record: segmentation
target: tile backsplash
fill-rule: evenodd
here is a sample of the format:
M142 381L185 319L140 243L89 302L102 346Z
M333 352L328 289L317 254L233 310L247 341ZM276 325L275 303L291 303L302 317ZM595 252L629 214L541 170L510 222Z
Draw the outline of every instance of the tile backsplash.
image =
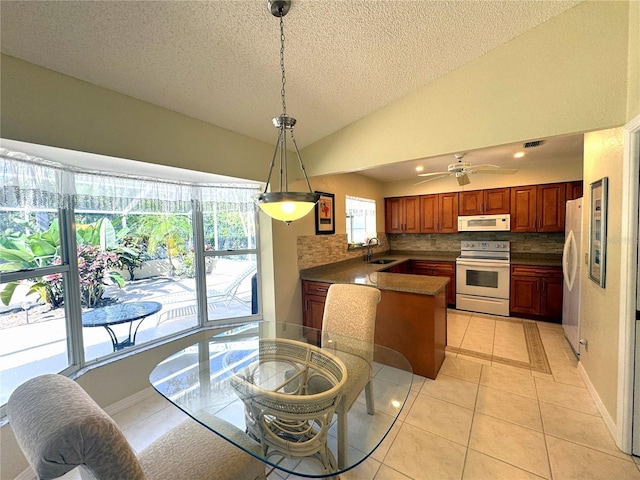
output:
M299 236L297 240L298 268L299 270L357 258L362 258L367 250L363 248L347 249L347 234L335 234L333 235L317 235ZM380 245L371 247L372 253L376 254L384 251L389 250L387 235L383 232L376 234Z
M454 234L389 234L387 238L391 249L396 251L401 250L455 252L460 250L460 244L462 240L511 241L511 253L531 253L562 254L564 242L564 233L519 233L497 232L465 232Z
M511 253L554 254L562 254L564 239L564 233L522 233L488 232L464 232L455 234L393 234L377 233L380 246L373 246L371 251L375 254L389 250L400 251L451 252L459 252L461 240L491 240L511 241ZM347 234L337 234L335 235L318 235L298 236L297 244L298 269L304 269L357 258L362 258L365 253L365 248L347 249Z

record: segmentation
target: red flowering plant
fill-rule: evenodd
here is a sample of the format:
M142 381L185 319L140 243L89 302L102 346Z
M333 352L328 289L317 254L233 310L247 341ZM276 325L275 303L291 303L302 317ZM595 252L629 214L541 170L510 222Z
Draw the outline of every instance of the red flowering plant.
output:
M77 251L81 301L83 306L93 308L100 302L106 285L110 283L123 287L126 281L117 270L121 263L118 253L104 249L99 245L102 220L95 224L77 225ZM15 237L0 239L0 272L39 268L48 265L60 265L60 236L58 230L57 221L53 221L48 231L27 235L23 234ZM8 282L0 293L0 299L5 305L9 304L18 284L23 283L29 286L28 294L36 292L42 301L56 308L62 306L64 298L62 274L58 273L34 278L36 281ZM131 252L129 248L124 247L120 250Z
M119 267L119 259L117 254L113 252L101 251L100 246L94 245L79 245L77 249L81 299L82 305L90 308L94 308L102 298L107 280L113 283L117 283L120 287L124 286L125 282L121 274L113 269Z

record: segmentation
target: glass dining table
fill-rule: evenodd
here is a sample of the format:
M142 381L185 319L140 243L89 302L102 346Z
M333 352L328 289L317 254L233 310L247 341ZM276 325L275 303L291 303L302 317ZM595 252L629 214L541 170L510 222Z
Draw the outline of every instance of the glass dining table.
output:
M152 371L149 378L154 389L192 418L244 451L282 472L308 478L334 478L360 464L372 454L390 432L405 404L411 389L413 376L411 365L403 355L386 347L367 343L329 332L316 332L300 325L267 321L257 321L204 332L200 341L178 351L160 362ZM346 449L338 450L336 408L357 373L349 374L355 359L365 362L372 379L374 412L369 415L363 391L348 412L346 423ZM322 338L321 345L310 344L308 338ZM254 439L249 444L243 440L248 437Z

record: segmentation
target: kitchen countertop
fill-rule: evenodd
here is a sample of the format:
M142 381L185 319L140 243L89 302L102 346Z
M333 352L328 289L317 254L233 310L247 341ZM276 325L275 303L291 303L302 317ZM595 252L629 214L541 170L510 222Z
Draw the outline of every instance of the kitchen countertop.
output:
M511 253L511 265L526 265L539 266L562 267L562 254L544 254L522 253Z
M384 290L389 290L429 295L435 295L444 289L449 282L448 277L440 277L394 273L382 272L382 271L408 260L454 261L458 254L457 252L443 252L421 253L406 252L398 253L384 252L375 256L374 259L393 259L392 263L382 265L365 263L362 259L355 259L311 268L300 271L300 277L304 280L331 283L340 283L359 284L371 286Z
M369 285L384 290L391 290L430 295L434 295L446 287L449 278L407 274L391 273L381 271L409 260L419 260L455 262L460 252L387 251L376 255L373 259L392 259L393 263L383 264L369 264L359 258L306 269L300 271L300 279L328 283L345 283ZM511 253L511 265L523 265L561 267L562 254Z

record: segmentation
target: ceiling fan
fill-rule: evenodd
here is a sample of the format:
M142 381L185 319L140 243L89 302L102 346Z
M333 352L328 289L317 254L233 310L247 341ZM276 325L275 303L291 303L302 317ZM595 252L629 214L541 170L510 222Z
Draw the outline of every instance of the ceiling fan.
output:
M502 168L496 165L486 164L474 166L471 163L462 161L465 154L456 154L457 163L449 164L446 172L437 172L418 174L422 177L430 177L420 182L416 183L416 185L447 176L455 176L460 186L471 184L468 174L480 173L483 174L487 173L492 174L513 174L517 172L517 169Z

